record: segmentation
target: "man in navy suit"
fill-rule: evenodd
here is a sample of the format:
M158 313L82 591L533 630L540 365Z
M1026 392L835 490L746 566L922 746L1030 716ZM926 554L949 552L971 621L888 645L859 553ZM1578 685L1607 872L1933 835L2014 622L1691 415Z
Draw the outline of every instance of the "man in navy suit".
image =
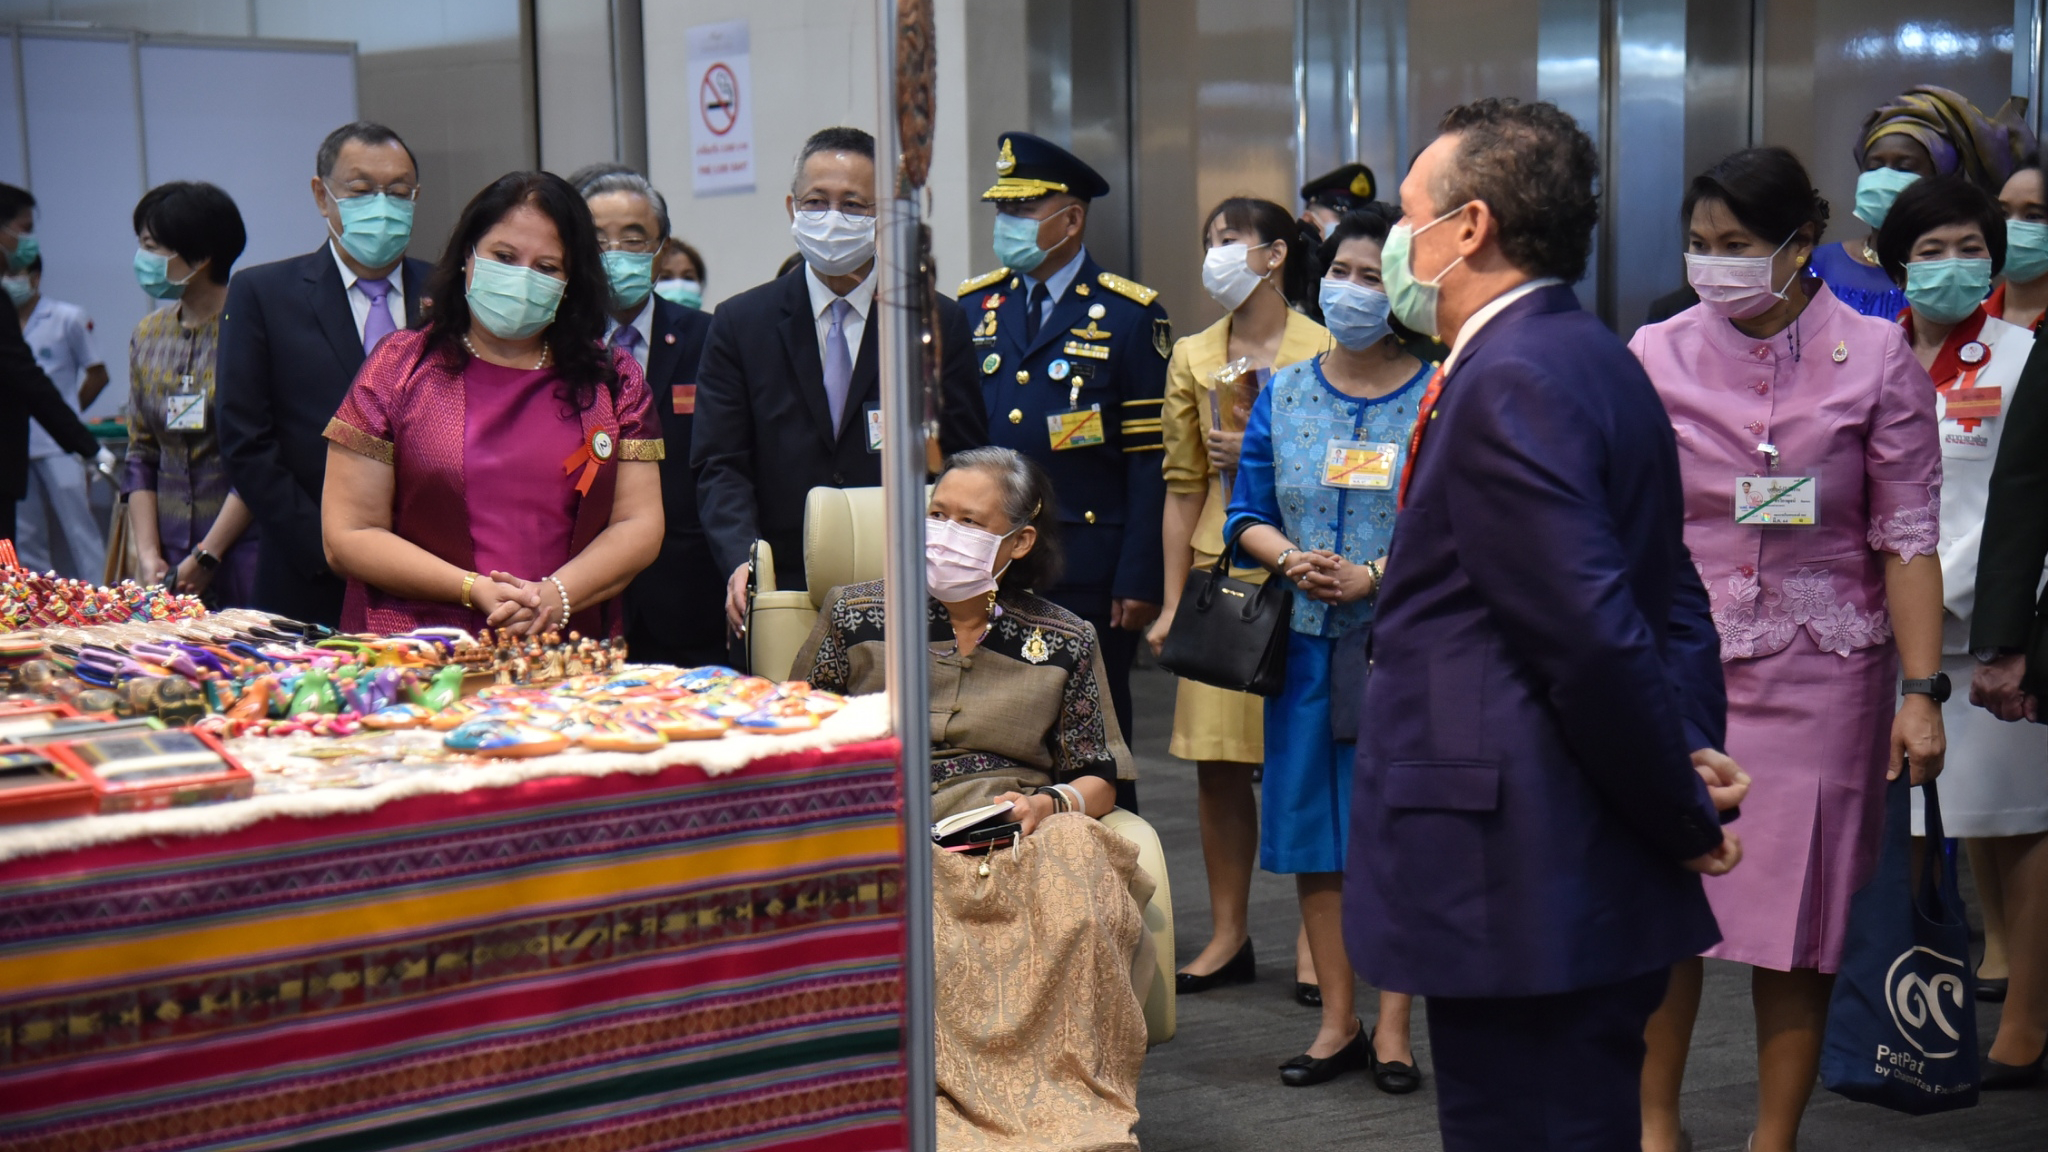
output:
M1400 188L1404 220L1385 245L1385 281L1400 319L1450 342L1450 354L1423 403L1374 629L1356 769L1345 915L1347 941L1361 971L1376 985L1426 997L1445 1149L1636 1149L1644 1027L1665 993L1670 966L1720 939L1698 877L1734 867L1741 847L1716 816L1739 801L1748 780L1720 751L1726 708L1708 599L1686 553L1675 441L1656 392L1622 342L1579 306L1570 285L1583 274L1597 216L1597 157L1589 139L1555 106L1490 99L1453 109Z
M233 275L222 320L218 370L219 437L230 481L254 514L262 535L255 585L256 607L303 621L338 625L345 582L328 568L322 543L320 507L327 447L322 433L345 397L369 348L396 328L417 326L432 265L406 256L419 180L414 157L395 131L360 120L337 129L322 141L310 190L329 234L321 247L306 255L244 269Z
M671 221L664 197L644 176L621 164L599 164L584 168L567 178L591 207L611 293L606 342L629 350L644 371L670 450L660 465L665 522L664 541L656 561L633 579L625 594L628 649L635 660L692 666L724 662L727 652L723 613L724 573L712 564L697 508L696 488L688 457L694 416L698 365L711 322L709 315L656 296L653 271L672 240Z

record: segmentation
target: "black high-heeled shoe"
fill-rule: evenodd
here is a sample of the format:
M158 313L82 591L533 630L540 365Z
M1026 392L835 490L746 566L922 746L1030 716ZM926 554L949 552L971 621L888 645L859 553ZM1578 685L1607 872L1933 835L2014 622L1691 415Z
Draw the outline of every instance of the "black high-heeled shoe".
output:
M1377 1057L1372 1035L1368 1035L1366 1042L1369 1053L1372 1057L1373 1079L1378 1089L1387 1094L1402 1095L1414 1092L1421 1086L1421 1077L1418 1067L1408 1062L1383 1060Z
M1361 1024L1353 1039L1337 1052L1326 1058L1317 1058L1305 1053L1293 1058L1280 1066L1282 1083L1291 1087L1304 1087L1324 1083L1347 1071L1361 1068L1370 1069L1374 1062L1369 1033Z
M1975 995L1977 1000L1987 1002L2002 1003L2008 994L2009 978L1980 978L1977 982Z
M1190 995L1204 992L1223 985L1251 983L1256 979L1256 967L1252 941L1248 937L1241 949L1219 969L1207 974L1175 973L1176 995Z
M2040 1083L2048 1072L2048 1046L2044 1046L2042 1055L2029 1063L2021 1065L2009 1065L1991 1059L1987 1054L1981 1062L1980 1091L2010 1090L2030 1087Z
M1304 982L1297 980L1294 986L1293 998L1297 1004L1306 1007L1319 1009L1322 1005L1322 998L1319 984Z

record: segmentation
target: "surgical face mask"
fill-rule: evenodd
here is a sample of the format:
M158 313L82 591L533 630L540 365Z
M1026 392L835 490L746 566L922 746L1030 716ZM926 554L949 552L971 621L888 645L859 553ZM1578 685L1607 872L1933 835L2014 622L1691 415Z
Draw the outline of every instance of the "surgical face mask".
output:
M528 268L493 261L473 253L471 282L466 292L466 301L474 317L493 335L506 340L523 340L540 332L552 322L566 288L566 282Z
M695 309L702 308L702 287L699 281L688 279L666 279L655 282L653 290L657 296L683 307Z
M1269 247L1270 242L1254 247L1235 242L1212 247L1205 255L1202 271L1202 280L1205 288L1212 298L1227 311L1236 311L1266 279L1247 265L1250 252Z
M1934 323L1953 324L1967 317L1984 301L1991 288L1991 261L1987 258L1954 258L1932 261L1918 261L1907 264L1906 296L1915 311Z
M1326 278L1320 283L1319 300L1325 325L1339 344L1352 351L1362 351L1389 335L1391 300L1385 292L1345 280Z
M27 304L36 295L37 290L27 275L10 275L0 278L0 285L4 285L8 297L14 306L18 308Z
M1853 215L1874 229L1881 227L1896 199L1903 190L1921 178L1917 173L1887 167L1865 171L1858 178L1855 189Z
M1028 274L1040 265L1051 251L1038 246L1038 237L1043 223L1074 207L1070 205L1040 220L1027 217L999 213L996 217L993 234L993 247L995 256L1006 268L1019 273Z
M40 256L39 241L33 233L16 233L16 247L9 257L8 264L10 270L19 271L26 268Z
M874 257L876 222L873 216L854 216L838 211L796 211L791 224L791 232L797 247L809 265L821 276L839 276L851 274Z
M1768 311L1776 301L1783 299L1798 271L1781 286L1775 286L1773 259L1791 241L1789 236L1770 257L1733 257L1687 253L1685 257L1689 282L1708 309L1727 319L1748 319Z
M396 262L403 254L409 242L413 224L415 206L412 201L395 198L385 193L338 198L329 189L329 195L335 204L342 224L338 239L344 249L357 260L371 268L383 268Z
M932 595L943 602L956 603L970 601L996 590L1003 569L993 570L993 563L1004 539L1022 529L1023 524L1002 535L935 516L927 518L925 547L927 584Z
M196 269L183 280L171 281L168 275L168 257L139 247L133 259L133 268L139 285L146 294L158 300L173 300L180 297Z
M1463 204L1416 229L1402 223L1393 226L1383 247L1382 273L1394 316L1411 330L1433 337L1438 336L1437 311L1441 284L1450 271L1462 263L1462 256L1453 260L1431 281L1417 280L1411 266L1412 239L1462 211Z
M2030 283L2048 274L2048 223L2013 220L2006 224L2008 245L2004 269L2005 278L2010 283Z
M636 306L645 300L652 289L653 252L638 253L613 250L602 253L602 260L609 282L611 308L622 309Z

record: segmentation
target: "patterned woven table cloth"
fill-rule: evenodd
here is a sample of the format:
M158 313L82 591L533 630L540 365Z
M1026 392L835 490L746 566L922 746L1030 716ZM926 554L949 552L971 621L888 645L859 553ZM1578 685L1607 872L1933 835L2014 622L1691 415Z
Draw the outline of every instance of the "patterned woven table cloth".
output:
M507 786L399 798L365 813L265 819L218 835L139 838L0 861L0 1146L12 1152L423 1149L888 1149L902 1146L902 855L895 742L876 740L767 757L724 775L685 763L653 772L529 779Z

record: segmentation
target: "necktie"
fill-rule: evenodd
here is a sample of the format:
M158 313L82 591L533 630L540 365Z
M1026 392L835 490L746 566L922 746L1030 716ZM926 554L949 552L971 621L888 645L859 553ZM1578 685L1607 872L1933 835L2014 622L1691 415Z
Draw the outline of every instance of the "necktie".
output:
M1050 298L1049 289L1042 281L1033 287L1028 303L1025 330L1025 337L1027 345L1035 341L1041 325L1044 306Z
M1435 408L1444 386L1445 379L1444 370L1440 366L1433 375L1420 402L1415 426L1411 434L1407 459L1404 463L1397 493L1397 510L1405 505L1405 498L1417 459L1426 428L1435 415Z
M635 354L640 341L640 336L636 328L631 325L620 325L614 332L612 340L613 346L624 350L630 354Z
M387 301L392 289L389 278L359 278L355 284L368 298L370 302L362 333L363 349L366 354L373 350L379 341L396 330L394 317Z
M843 325L851 306L844 298L834 299L829 307L830 321L824 348L824 379L832 427L835 437L841 425L848 396L852 367L852 361L848 348Z

